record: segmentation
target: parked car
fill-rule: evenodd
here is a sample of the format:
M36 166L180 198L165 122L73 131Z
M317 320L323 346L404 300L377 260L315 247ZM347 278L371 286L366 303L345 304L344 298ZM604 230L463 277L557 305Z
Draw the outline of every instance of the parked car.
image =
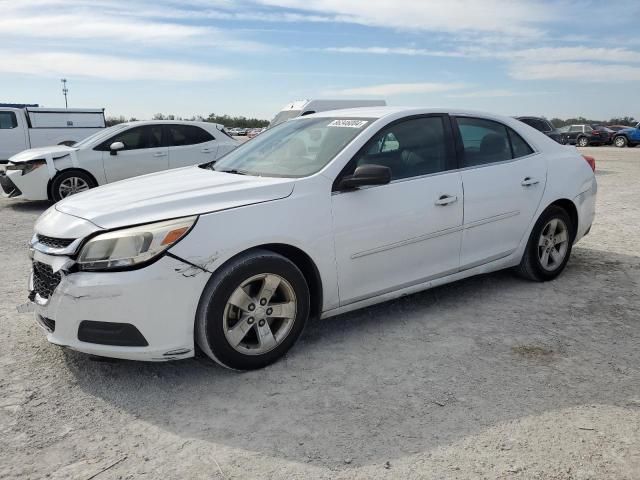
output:
M221 125L205 122L154 121L140 121L120 124L100 131L71 147L63 145L26 150L10 158L5 172L0 172L0 185L5 196L33 200L50 200L55 201L97 186L144 174L212 161L237 147L238 143L224 132Z
M295 101L284 106L282 110L277 114L270 123L268 128L271 128L290 119L315 113L333 110L352 108L356 108L382 106L386 106L386 100L364 100L342 99L335 100L321 99L307 99L303 100Z
M540 117L529 117L523 116L521 117L516 117L517 119L543 133L557 142L561 144L566 144L567 142L566 138L551 122L544 118Z
M11 108L7 107L0 107L0 163L5 163L12 156L26 149L41 147L51 145L70 145L87 137L92 134L105 128L104 109L60 109L37 107Z
M581 147L585 147L591 145L605 145L609 138L607 133L594 129L589 125L571 125L563 132L567 139L568 144L576 145Z
M253 138L255 137L264 131L264 128L252 128L254 129L250 129L247 134L248 137Z
M615 133L613 137L613 143L616 147L623 148L627 146L634 147L640 144L640 122L634 127L628 127L620 130Z
M604 144L609 145L613 144L613 137L615 133L615 131L604 125L591 125L591 126L594 130L595 131L600 132L600 136L605 138Z
M295 343L309 317L329 317L474 275L512 267L531 280L544 281L556 278L566 266L573 245L589 232L593 221L597 186L593 168L575 149L568 149L513 118L461 111L382 107L325 112L292 120L269 130L214 163L130 179L67 198L50 208L38 219L31 245L33 260L30 295L37 320L50 342L91 354L129 359L162 361L194 356L196 343L211 359L226 367L241 370L260 368L280 358ZM320 148L310 153L307 147L320 141Z

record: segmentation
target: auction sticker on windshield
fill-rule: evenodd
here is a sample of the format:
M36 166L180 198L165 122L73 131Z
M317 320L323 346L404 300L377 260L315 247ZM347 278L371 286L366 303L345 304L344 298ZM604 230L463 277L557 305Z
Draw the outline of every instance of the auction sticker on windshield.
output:
M368 123L368 121L362 120L355 120L342 119L338 120L335 120L328 124L328 127L358 128L362 127Z

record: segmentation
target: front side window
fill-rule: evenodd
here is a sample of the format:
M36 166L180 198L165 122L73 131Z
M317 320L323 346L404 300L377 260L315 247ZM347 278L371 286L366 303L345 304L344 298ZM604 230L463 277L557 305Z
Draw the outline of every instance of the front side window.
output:
M100 146L99 150L109 150L111 144L118 142L124 143L124 150L133 150L153 148L162 146L162 129L161 125L148 125L146 126L135 127L115 135Z
M582 128L581 126L577 126L573 125L575 126L571 126L569 130L571 132L582 132Z
M259 176L299 178L311 175L319 171L326 165L374 120L367 118L359 118L303 117L269 129L229 153L215 163L204 165L212 170Z
M0 129L13 129L18 126L17 122L17 118L14 112L0 112Z
M199 127L191 125L169 125L168 127L170 146L182 146L199 144L214 140L214 138L210 133Z
M511 160L532 154L534 151L522 137L512 129L500 123L484 119L460 117L456 119L464 149L463 162L464 167L469 167Z
M442 172L448 169L451 149L447 139L443 117L438 116L409 119L393 124L384 128L370 140L351 162L342 174L352 174L358 166L369 164L387 166L391 171L392 180L414 177Z

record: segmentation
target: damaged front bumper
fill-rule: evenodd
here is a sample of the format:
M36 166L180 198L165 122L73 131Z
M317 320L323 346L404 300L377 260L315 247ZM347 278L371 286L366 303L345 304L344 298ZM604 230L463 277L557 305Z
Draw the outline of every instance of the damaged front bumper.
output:
M166 255L150 265L136 270L113 272L78 272L73 269L74 260L69 256L52 255L36 250L31 250L34 267L30 281L30 297L36 319L51 343L94 355L133 360L164 361L192 357L194 353L194 321L199 298L210 275L184 275L184 269L190 267L177 257Z

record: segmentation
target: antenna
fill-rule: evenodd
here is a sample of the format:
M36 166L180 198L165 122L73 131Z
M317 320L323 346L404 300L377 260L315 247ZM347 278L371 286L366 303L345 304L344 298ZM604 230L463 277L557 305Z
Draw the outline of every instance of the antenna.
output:
M67 85L67 80L66 78L62 78L61 81L63 86L62 88L62 92L64 96L65 100L65 108L68 109L68 104L67 99L68 89L66 85Z

